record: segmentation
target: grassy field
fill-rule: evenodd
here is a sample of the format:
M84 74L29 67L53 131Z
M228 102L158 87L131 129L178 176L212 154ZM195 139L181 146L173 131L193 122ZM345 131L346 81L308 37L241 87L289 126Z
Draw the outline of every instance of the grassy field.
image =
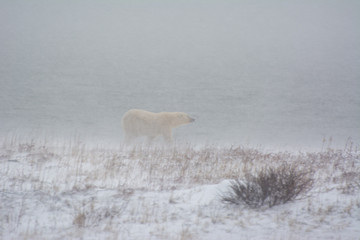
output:
M360 153L358 147L349 142L343 149L325 148L318 152L269 151L241 146L201 145L192 144L120 146L94 146L75 140L60 142L34 139L23 141L17 138L2 140L0 152L0 239L204 239L360 239ZM306 174L313 182L307 191L298 195L290 201L269 207L250 207L245 204L234 204L228 201L223 201L223 196L231 192L231 185L235 179L245 179L248 175L256 176L264 168L278 169L285 165Z

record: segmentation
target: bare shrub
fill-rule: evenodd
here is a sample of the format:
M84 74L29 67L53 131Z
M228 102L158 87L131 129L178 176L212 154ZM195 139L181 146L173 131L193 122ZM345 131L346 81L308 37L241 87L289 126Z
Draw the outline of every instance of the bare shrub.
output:
M237 179L232 181L229 192L222 196L222 201L238 205L243 204L251 208L258 208L262 206L266 206L271 207L276 205L283 204L294 199L310 190L313 184L313 179L310 174L312 172L298 169L296 165L284 164L278 167L265 167L260 170L257 175L247 174L245 175L244 179Z

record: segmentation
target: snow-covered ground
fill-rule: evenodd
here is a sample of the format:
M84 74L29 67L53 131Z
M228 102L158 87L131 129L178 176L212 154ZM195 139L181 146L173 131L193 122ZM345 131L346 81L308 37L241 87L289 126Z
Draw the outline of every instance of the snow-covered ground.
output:
M80 141L56 142L47 142L43 140L22 141L14 139L3 140L0 151L0 239L229 239L360 239L360 151L350 144L343 150L325 149L319 152L277 152L238 146L199 145L183 144L168 146L91 146ZM295 164L300 168L310 169L314 174L314 184L310 192L296 200L270 208L252 209L242 205L232 205L221 200L221 196L229 190L230 180L241 177L264 166L276 166L285 162Z
M351 145L350 140L360 144L360 60L359 1L350 0L236 1L211 0L169 1L36 1L0 1L0 139L6 136L34 136L34 140L12 137L0 141L0 239L275 239L360 239L360 154L357 146ZM286 162L312 172L314 177L314 187L296 200L270 208L252 209L223 202L221 198L228 190L232 179L240 178L265 166L278 166ZM156 112L165 111L186 111L197 121L174 131L174 138L193 143L167 146L127 146L102 144L94 147L94 142L107 141L120 143L122 138L121 116L132 107ZM44 136L64 140L45 140ZM218 142L222 144L199 144L204 142ZM347 138L349 143L338 151ZM74 134L86 140L73 139ZM272 148L293 150L268 150ZM254 148L248 145L265 147Z

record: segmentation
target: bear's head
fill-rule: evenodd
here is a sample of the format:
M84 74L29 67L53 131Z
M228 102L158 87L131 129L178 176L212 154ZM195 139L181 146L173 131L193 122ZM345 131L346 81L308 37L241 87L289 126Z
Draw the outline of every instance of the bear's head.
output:
M179 126L187 124L195 121L195 119L190 117L188 114L181 112L175 112L174 115L174 124L175 126Z

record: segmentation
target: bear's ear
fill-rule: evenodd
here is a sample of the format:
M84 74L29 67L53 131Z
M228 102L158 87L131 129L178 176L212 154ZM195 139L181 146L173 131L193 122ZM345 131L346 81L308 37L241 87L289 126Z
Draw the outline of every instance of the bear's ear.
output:
M178 114L177 117L179 118L183 118L183 115L182 114Z

